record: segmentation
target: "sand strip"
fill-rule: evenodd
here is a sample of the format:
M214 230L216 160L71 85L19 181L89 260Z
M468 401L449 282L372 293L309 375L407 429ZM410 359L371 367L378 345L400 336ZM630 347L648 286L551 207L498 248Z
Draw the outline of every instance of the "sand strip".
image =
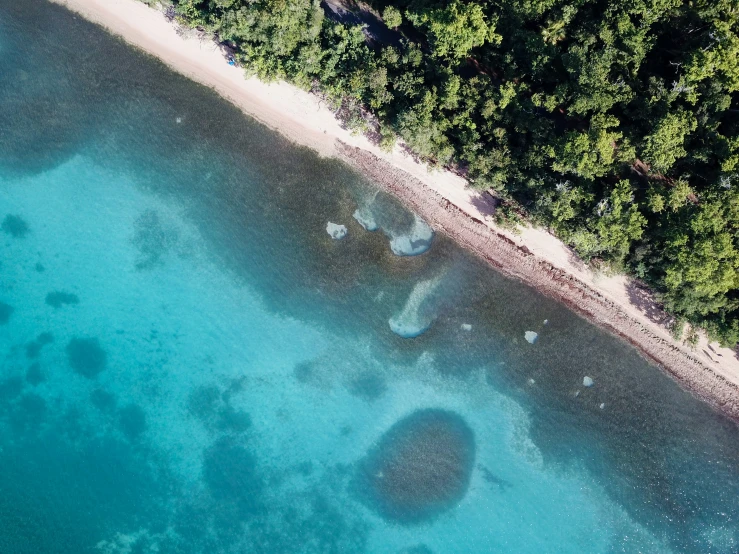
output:
M625 276L606 276L592 272L574 257L568 248L543 229L526 228L518 235L496 227L490 218L491 208L486 197L468 188L464 180L448 172L431 172L398 147L391 153L383 152L364 137L354 136L340 125L332 111L315 96L285 83L264 83L255 78L245 78L242 70L228 65L223 52L213 41L197 37L195 33L182 33L159 12L135 0L50 0L64 5L86 18L105 27L131 44L159 58L175 70L213 89L250 115L297 143L314 149L323 156L338 156L360 170L386 190L396 195L438 230L445 233L505 274L522 280L546 294L559 299L592 322L625 339L684 386L728 415L739 420L739 356L736 351L711 346L703 336L695 351L672 339L668 328L669 318L649 296Z

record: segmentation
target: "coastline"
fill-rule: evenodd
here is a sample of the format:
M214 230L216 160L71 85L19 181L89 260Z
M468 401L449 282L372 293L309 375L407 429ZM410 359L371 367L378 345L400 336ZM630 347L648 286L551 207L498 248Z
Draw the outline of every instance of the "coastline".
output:
M354 136L340 125L333 113L315 96L285 83L264 83L255 78L246 78L241 69L228 65L221 49L209 39L200 40L194 33L180 34L161 12L150 8L137 0L51 0L106 28L132 45L158 58L178 72L213 89L248 114L292 141L315 150L321 155L339 157L366 175L385 190L391 192L428 221L436 230L444 233L506 275L518 279L563 302L580 315L633 345L647 358L662 368L683 386L733 419L739 420L739 358L736 351L709 346L704 336L694 351L672 338L666 324L670 320L647 295L625 276L600 276L574 259L567 247L544 230L524 228L519 236L495 226L491 221L492 208L483 195L469 189L462 178L445 171L431 172L398 147L391 153L383 152L364 137Z

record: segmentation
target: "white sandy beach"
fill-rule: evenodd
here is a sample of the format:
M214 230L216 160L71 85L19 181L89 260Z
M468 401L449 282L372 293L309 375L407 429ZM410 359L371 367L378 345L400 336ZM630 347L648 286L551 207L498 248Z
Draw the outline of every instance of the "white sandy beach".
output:
M651 300L649 296L625 276L607 276L595 273L576 259L565 245L544 230L525 227L518 236L493 225L485 197L467 187L463 179L448 172L438 171L431 172L397 147L392 153L383 152L364 137L354 136L340 125L332 111L315 96L285 83L264 83L255 78L245 78L242 69L229 66L221 49L212 41L195 37L193 33L180 33L161 13L136 0L50 0L65 5L82 16L104 26L130 43L159 58L177 71L215 90L253 117L297 143L314 149L324 156L340 156L401 197L439 230L445 232L507 274L526 281L548 294L558 297L587 318L629 341L683 384L733 417L739 419L739 356L736 351L719 347L702 337L695 351L673 340L667 327L669 319Z

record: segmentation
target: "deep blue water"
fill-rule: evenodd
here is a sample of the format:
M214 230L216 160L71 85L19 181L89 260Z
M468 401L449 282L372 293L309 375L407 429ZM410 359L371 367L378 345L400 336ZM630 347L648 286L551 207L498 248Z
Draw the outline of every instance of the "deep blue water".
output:
M0 553L341 552L354 553L739 552L739 432L733 424L687 394L634 351L528 287L500 276L441 236L434 236L429 250L413 257L397 255L420 222L348 167L295 146L246 117L210 91L183 78L93 26L42 0L0 0ZM375 219L383 230L367 231L352 217L356 210ZM349 235L337 242L325 232L328 221L346 225ZM528 330L539 334L533 345L524 338ZM582 387L584 375L594 378L594 387Z

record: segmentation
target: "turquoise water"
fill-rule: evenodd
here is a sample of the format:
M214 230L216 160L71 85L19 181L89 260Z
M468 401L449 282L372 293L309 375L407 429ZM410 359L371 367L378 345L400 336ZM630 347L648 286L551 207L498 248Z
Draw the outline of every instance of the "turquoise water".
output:
M451 553L504 552L737 552L739 548L739 433L734 425L688 395L635 352L524 285L503 278L438 235L415 256L397 255L419 224L412 215L344 165L296 147L242 115L210 91L188 81L59 8L37 0L0 2L0 553L287 552ZM337 242L325 232L328 221L346 225L349 235ZM370 212L382 230L366 231L352 215ZM524 338L528 330L539 334L533 345ZM583 376L593 377L594 387L582 387Z

